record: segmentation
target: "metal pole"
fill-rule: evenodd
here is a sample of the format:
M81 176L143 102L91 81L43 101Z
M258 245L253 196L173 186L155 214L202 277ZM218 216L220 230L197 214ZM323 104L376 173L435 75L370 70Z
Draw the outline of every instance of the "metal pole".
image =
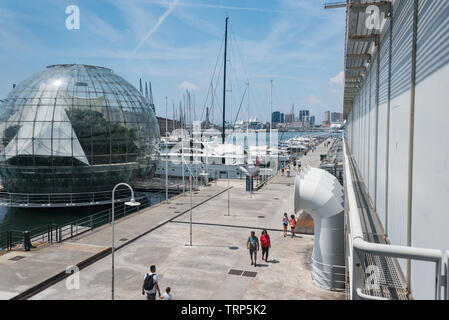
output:
M190 189L189 187L190 193L190 246L192 246L192 175L190 172L189 177L189 183Z
M183 192L183 196L185 196L185 188L184 167L184 155L183 151L184 147L184 133L182 132L181 150L181 161L182 167L181 165L182 172L182 176Z
M222 133L222 143L224 146L225 142L225 121L226 91L226 75L227 45L227 39L228 21L228 17L226 17L225 25L225 35L224 56L224 69L223 90L223 117L222 126L223 124ZM222 164L225 164L225 159L223 156L222 160Z
M227 176L228 180L228 211L227 215L230 216L230 179L229 166L229 162L228 164L228 169L227 173L228 177Z
M419 16L419 7L418 0L414 0L413 34L412 47L411 77L411 95L409 127L409 146L408 169L408 179L407 214L407 244L410 248L412 245L412 219L413 205L412 201L413 193L413 179L415 139L414 140L415 118L415 108L416 86L416 73L417 51L418 22ZM407 259L407 281L408 291L412 293L411 282L411 260Z
M247 129L246 127L247 143L249 147L249 88L250 84L248 81L247 86Z
M165 180L166 190L166 201L167 205L169 203L168 198L168 99L166 95L166 127L165 134L166 138L165 140L166 150L165 148L166 156L166 164L165 168L166 176Z
M112 193L112 241L111 252L112 264L111 269L112 273L111 280L111 300L114 300L114 254L115 250L114 245L114 226L115 218L114 220L115 214L114 215L115 204L115 192L117 187L122 186L127 186L131 191L131 201L134 201L134 194L133 190L130 185L129 185L125 183L119 183L113 188Z
M272 141L272 88L273 80L270 80L270 116L270 135L269 137L270 149L271 151Z
M112 193L112 244L111 248L112 258L112 268L111 291L111 300L114 300L114 217L115 197L115 188L117 187L114 187L114 189Z

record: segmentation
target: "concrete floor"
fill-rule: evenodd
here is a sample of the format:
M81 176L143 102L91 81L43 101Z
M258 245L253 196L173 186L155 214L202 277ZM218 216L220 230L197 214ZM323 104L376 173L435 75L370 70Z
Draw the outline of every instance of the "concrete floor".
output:
M142 279L152 263L156 265L161 289L171 286L174 299L255 299L295 300L304 299L344 299L344 293L329 292L315 286L311 280L310 261L313 245L313 236L305 235L283 238L281 217L285 211L290 215L293 211L293 190L294 178L277 176L259 191L250 196L245 190L244 181L231 180L230 200L230 216L227 215L228 194L226 180L201 190L194 197L194 203L203 203L193 210L193 246L189 245L190 216L188 211L180 217L171 219L189 208L189 196L181 196L172 200L170 204L161 204L116 222L115 232L116 246L121 245L120 238L130 239L159 225L166 223L115 252L115 299L145 299L141 294ZM25 277L21 286L17 284L20 277L15 275L5 286L0 273L0 291L5 292L0 298L8 298L13 293L22 291L31 285L30 280L46 268L60 271L65 269L64 265L74 264L84 257L76 256L72 253L65 257L70 250L61 246L68 246L78 253L82 247L99 250L110 247L111 226L104 226L75 240L37 250L30 253L20 252L20 255L31 254L39 255L45 250L62 251L58 266L51 266L56 262L41 260L41 266L33 270L27 269L25 263L30 257L14 262L0 256L0 268L9 263L11 269L21 273L21 277ZM35 295L32 299L111 299L111 256L109 255L80 271L80 289L68 290L64 280ZM269 262L262 261L258 252L258 267L251 266L246 241L252 229L259 236L263 228L268 229L272 244ZM302 159L303 165L310 164L315 166L319 165L319 155L327 151L320 145L315 152ZM230 269L258 272L255 277L228 275ZM48 270L36 279L42 280L52 272ZM208 200L212 194L217 196Z

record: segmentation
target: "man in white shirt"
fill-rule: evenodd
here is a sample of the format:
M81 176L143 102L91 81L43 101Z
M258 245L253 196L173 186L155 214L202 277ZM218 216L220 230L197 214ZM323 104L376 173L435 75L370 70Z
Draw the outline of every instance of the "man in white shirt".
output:
M152 265L150 268L151 273L147 273L144 278L144 281L142 287L142 295L147 295L147 300L156 300L156 289L160 297L161 295L158 283L158 277L156 273L156 266ZM145 281L148 277L153 277L153 285L150 289L146 289L145 286Z

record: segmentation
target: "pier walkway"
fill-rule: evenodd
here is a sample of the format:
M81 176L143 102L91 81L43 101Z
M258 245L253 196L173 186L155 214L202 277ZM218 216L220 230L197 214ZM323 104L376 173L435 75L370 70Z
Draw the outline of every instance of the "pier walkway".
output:
M294 178L277 175L260 190L250 195L246 193L244 181L234 180L230 182L231 189L227 189L227 180L219 180L217 184L201 188L193 197L194 210L192 215L193 227L192 247L189 245L190 235L189 194L171 199L169 204L162 203L117 221L115 227L115 299L146 299L141 293L143 279L151 264L156 264L161 290L171 286L174 299L344 299L344 294L323 290L312 284L310 259L313 248L313 235L298 235L294 238L283 238L281 220L284 212L293 213L293 198ZM69 290L66 286L66 279L49 284L48 288L28 298L35 299L111 299L111 226L107 225L72 240L35 249L30 252L16 251L0 256L0 299L12 298L51 277L65 271L66 267L91 259L95 261L80 270L80 288ZM272 245L268 262L261 261L261 252L258 253L258 267L251 266L246 241L252 229L258 237L264 227L269 231ZM319 166L320 155L327 152L321 144L315 152L302 159L302 163ZM232 270L256 272L239 275L228 274ZM228 215L228 192L231 200L230 215ZM17 255L25 258L14 259Z

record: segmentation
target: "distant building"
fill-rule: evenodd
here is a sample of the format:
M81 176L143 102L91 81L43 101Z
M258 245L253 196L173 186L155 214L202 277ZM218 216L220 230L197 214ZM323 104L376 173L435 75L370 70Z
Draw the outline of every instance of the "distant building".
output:
M309 123L311 127L314 127L315 126L315 122L316 120L315 116L310 116L309 119Z
M274 112L273 111L272 118L272 122L273 124L284 123L285 117L284 113L282 113L278 111Z
M303 124L305 122L304 120L305 117L309 117L310 115L310 111L308 110L300 110L299 113L299 122L300 120Z
M331 114L331 123L342 123L343 121L343 114L339 112L334 112L332 113Z
M285 123L291 123L295 122L296 118L294 113L290 113L292 114L286 114L285 117Z
M169 135L174 129L178 129L180 128L180 124L179 121L168 119L167 118L167 122L168 130L167 130L166 129L166 118L156 116L159 125L161 138L162 137L165 136L167 131Z
M324 124L330 124L331 120L331 113L330 111L326 111L325 114L324 120Z

